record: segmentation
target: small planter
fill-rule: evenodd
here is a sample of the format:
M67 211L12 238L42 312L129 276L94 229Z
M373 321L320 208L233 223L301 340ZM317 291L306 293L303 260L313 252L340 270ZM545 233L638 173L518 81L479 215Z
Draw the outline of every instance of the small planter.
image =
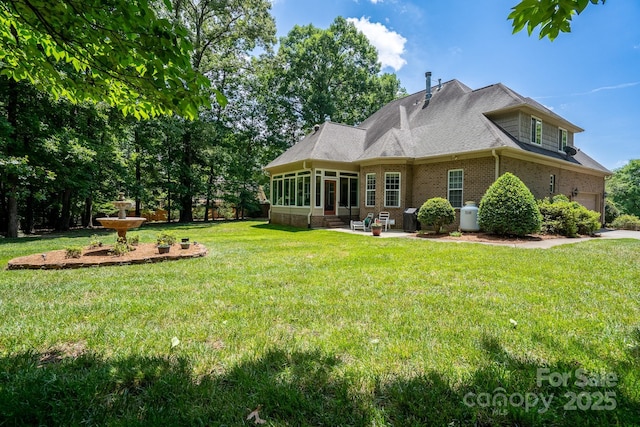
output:
M167 245L159 245L157 246L158 250L158 253L163 254L169 253L170 249L171 246Z
M183 238L183 241L181 243L181 249L189 249L190 245L191 244L187 241L186 243Z
M189 238L182 238L181 241L181 243L187 243L189 242Z
M373 236L380 236L382 229L382 227L380 227L372 226L371 228Z

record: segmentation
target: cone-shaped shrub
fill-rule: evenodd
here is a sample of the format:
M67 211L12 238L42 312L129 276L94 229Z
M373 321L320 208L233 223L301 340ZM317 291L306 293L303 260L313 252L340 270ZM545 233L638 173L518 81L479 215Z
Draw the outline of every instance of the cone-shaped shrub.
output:
M427 200L420 208L418 214L418 219L423 226L433 226L437 234L440 233L442 227L455 221L455 211L448 200L438 197Z
M542 217L534 196L522 181L516 176L510 173L505 173L496 180L487 190L480 203L478 213L478 221L481 228L487 232L502 235L511 235L522 236L540 231Z

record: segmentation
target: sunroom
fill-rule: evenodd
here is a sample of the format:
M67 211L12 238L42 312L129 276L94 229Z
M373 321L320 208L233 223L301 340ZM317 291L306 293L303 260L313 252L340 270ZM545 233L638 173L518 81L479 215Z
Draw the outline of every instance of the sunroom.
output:
M309 168L283 173L274 173L271 177L271 206L270 217L273 222L301 227L322 227L327 226L327 221L336 221L338 217L345 218L357 218L359 214L359 172L351 170L342 170L334 168Z

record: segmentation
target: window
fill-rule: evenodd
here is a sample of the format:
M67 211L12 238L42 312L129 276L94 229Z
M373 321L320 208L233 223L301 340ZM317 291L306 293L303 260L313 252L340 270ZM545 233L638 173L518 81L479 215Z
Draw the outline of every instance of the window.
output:
M539 118L532 117L531 120L531 143L534 143L540 145L542 144L542 122Z
M309 172L302 172L297 176L296 181L297 190L296 195L296 206L310 206L310 198L311 178Z
M376 200L376 173L370 173L366 175L366 199L365 204L369 207L375 206Z
M273 202L274 206L310 206L311 177L309 172L305 171L304 172L294 173L283 175L274 176L273 181Z
M400 172L386 172L385 175L385 207L400 207Z
M558 133L558 150L560 151L564 151L564 149L567 145L568 136L567 131L561 128L559 128Z
M358 181L357 174L349 173L340 173L340 206L358 206Z
M449 170L448 175L448 199L451 205L455 208L462 208L463 192L463 172L462 168L457 170Z
M551 194L555 193L556 183L556 176L553 174L551 174L550 177L550 182L549 191Z
M321 207L322 205L322 177L320 173L316 171L315 182L315 206L317 207Z

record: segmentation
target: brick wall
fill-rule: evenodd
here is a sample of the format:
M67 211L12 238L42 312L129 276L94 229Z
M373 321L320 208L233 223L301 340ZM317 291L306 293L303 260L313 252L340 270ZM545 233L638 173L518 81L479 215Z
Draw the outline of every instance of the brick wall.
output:
M294 227L307 228L307 215L297 215L289 213L285 213L271 212L270 222L274 224L288 225Z
M483 158L418 165L414 165L413 196L411 206L419 208L426 200L435 197L441 197L446 199L448 195L448 170L463 169L463 201L474 201L478 204L488 187L494 182L495 174L495 160L492 156Z
M371 211L377 217L380 212L385 211L390 213L390 218L395 220L395 229L402 229L402 217L404 209L410 206L412 197L414 177L413 176L413 166L404 164L385 164L387 165L365 166L361 168L360 179L359 183L361 195L360 210L362 218ZM396 208L384 206L385 185L385 172L400 172L401 176L400 191L400 207ZM366 198L366 173L376 173L376 201L375 206L365 206Z
M596 195L602 195L604 191L604 178L550 166L528 162L522 160L505 157L501 157L501 174L508 171L519 177L530 189L536 199L540 199L558 194L563 194L571 198L572 190L577 188L580 193L588 193ZM556 188L555 193L551 194L549 184L551 174L556 175Z

